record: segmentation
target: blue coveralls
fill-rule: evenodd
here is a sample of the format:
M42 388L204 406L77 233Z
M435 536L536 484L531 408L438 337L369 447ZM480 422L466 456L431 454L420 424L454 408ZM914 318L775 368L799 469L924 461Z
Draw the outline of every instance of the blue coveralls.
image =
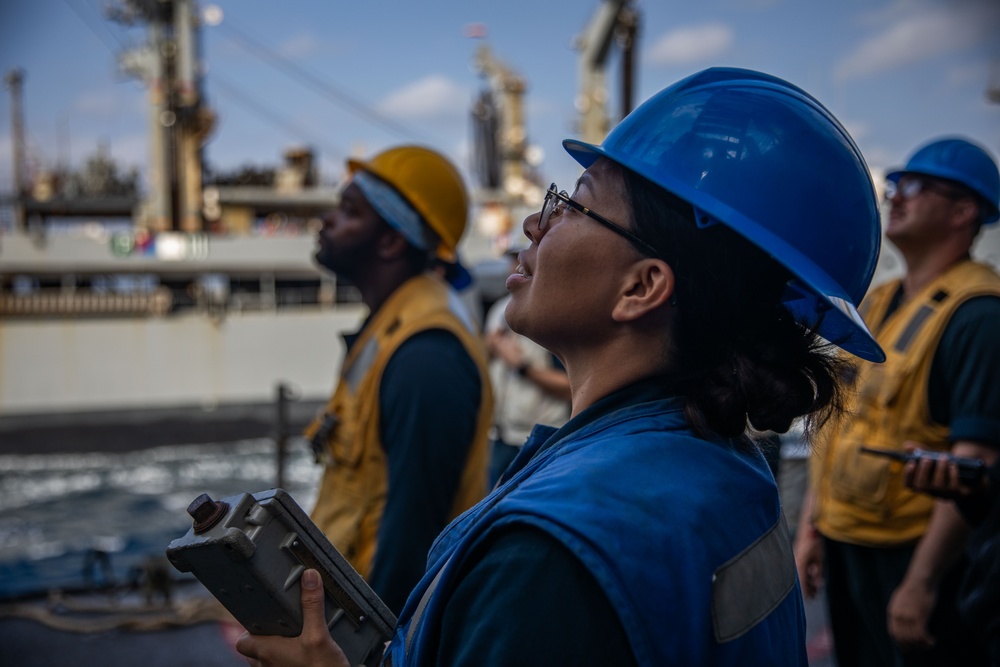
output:
M561 430L537 426L512 467L516 472L483 501L446 527L430 553L428 571L410 596L386 656L390 665L433 665L439 623L465 556L492 532L516 522L536 527L562 543L588 568L617 612L638 665L806 665L804 613L795 568L773 478L761 454L733 441L700 439L689 428L679 398L659 398L609 412L560 437ZM417 609L423 607L413 633L409 627ZM422 599L436 577L432 594Z

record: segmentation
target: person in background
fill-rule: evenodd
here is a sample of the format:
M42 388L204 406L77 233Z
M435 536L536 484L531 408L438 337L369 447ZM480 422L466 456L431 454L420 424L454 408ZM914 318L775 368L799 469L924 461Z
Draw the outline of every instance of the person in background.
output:
M754 441L754 432L783 432L801 415L824 419L841 404L840 361L827 340L872 361L883 356L855 311L873 276L879 247L878 203L864 159L843 127L808 93L776 77L743 69L715 68L690 76L648 99L619 124L599 146L568 139L563 146L585 169L570 195L552 184L540 211L525 219L523 229L531 241L506 285L512 296L505 315L512 329L555 353L563 361L572 389L572 417L560 429L538 425L488 498L450 524L434 544L426 573L403 609L384 664L407 666L613 665L806 666L805 613L774 477ZM325 629L321 591L303 586L304 631L299 638L241 636L236 647L255 665L345 665L344 657ZM313 570L302 581L316 582Z
M801 420L796 420L786 433L780 435L778 451L780 460L776 476L784 514L793 540L796 536L800 518L803 496L808 485L808 469L811 446L807 436L807 425Z
M992 667L1000 667L1000 452L994 451L988 460L983 460L984 473L978 482L961 483L956 462L947 463L940 459L925 458L907 463L904 470L904 481L910 489L954 502L958 510L975 531L969 541L967 551L969 565L959 590L958 607L963 620L973 628L988 648ZM920 443L910 443L905 447L911 454Z
M795 544L799 574L806 596L814 595L824 579L837 660L840 665L985 665L982 647L961 621L956 610L956 591L965 564L961 556L970 529L951 502L940 502L905 487L902 467L893 460L861 452L862 447L903 451L905 441L917 441L930 450L975 458L991 457L1000 443L1000 275L969 257L981 226L997 222L1000 184L996 163L984 149L962 138L945 137L919 147L904 167L887 175L886 199L890 208L885 234L905 259L906 275L872 291L860 310L888 356L884 365L863 364L859 367L857 400L851 419L828 431L814 446L809 488Z
M490 373L495 396L490 467L490 486L494 485L525 443L535 423L559 427L568 419L570 411L570 386L565 370L554 355L529 339L510 330L503 313L511 299L509 294L495 302L488 312L484 329L491 358ZM510 271L514 272L518 264L517 254L528 246L528 240L518 228L511 236L505 255L511 262Z
M315 259L320 266L355 284L370 312L359 332L345 337L346 351L338 385L324 412L306 431L327 464L311 518L394 612L399 613L408 594L424 572L428 548L447 522L482 498L487 490L488 436L492 410L486 351L477 325L434 265L455 260L455 250L465 228L468 202L463 180L453 165L439 153L420 146L397 146L366 160L348 160L350 177L337 208L325 218Z
M470 272L465 268L457 254L448 261L439 257L432 262L432 271L447 282L458 295L471 320L480 325L483 321L483 310L481 294L476 280Z

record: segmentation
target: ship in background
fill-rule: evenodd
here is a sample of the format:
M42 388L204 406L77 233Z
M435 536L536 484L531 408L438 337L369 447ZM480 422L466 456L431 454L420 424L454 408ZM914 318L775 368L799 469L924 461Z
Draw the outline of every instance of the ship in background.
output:
M202 148L215 125L215 114L203 100L198 31L208 16L198 11L196 0L120 0L108 14L114 21L147 26L148 43L120 56L120 68L146 83L149 140L146 196L139 197L134 178L120 177L100 153L87 164L88 175L68 184L56 174L38 174L30 184L26 178L21 100L22 74L15 70L6 75L11 105L15 191L7 200L13 213L12 231L0 237L0 451L49 451L71 438L89 449L106 447L109 436L124 443L141 436L147 445L251 437L271 428L274 400L293 397L293 428L308 418L329 394L343 355L339 333L356 329L366 312L355 289L318 270L311 260L321 213L336 203L336 188L319 184L315 157L310 148L294 147L285 152L283 166L269 174L247 173L205 178ZM469 295L469 306L480 313L502 293L506 262L500 259L509 230L540 205L547 182L537 172L538 160L528 145L522 107L526 83L483 46L477 50L473 64L483 80L483 91L473 106L475 156L472 222L459 252L476 277L477 292ZM622 117L631 109L633 46L637 36L638 14L628 0L602 0L578 44L580 59L579 135L599 143L610 125L604 72L613 45L622 52Z
M318 399L331 388L338 362L337 332L357 326L364 313L354 291L317 271L311 261L319 213L337 202L333 187L318 187L312 153L307 148L287 151L285 165L270 175L205 184L202 149L215 124L215 114L204 102L199 60L200 17L195 0L123 0L110 10L112 20L146 26L148 38L144 46L119 55L121 70L142 80L147 90L148 138L145 197L98 157L90 161L84 177L68 184L64 174L40 173L31 184L26 181L19 71L9 72L15 183L13 231L0 240L0 439L31 452L92 431L91 448L115 431L130 439L139 433L121 425L142 422L137 411L146 411L148 418L172 425L162 437L176 441L247 437L270 424L253 419L253 407L271 403L276 387L284 383L300 397ZM190 434L179 427L188 415L233 425L210 436L194 419ZM231 406L252 407L228 415Z

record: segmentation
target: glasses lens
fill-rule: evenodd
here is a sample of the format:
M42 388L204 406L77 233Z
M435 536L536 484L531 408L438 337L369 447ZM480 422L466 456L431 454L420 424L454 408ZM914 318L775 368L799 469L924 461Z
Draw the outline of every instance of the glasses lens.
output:
M922 179L914 178L910 178L897 182L887 181L885 185L885 200L892 200L897 194L901 195L903 199L908 200L915 198L926 189L926 184Z
M538 225L539 230L544 230L547 226L550 217L553 210L556 199L555 193L557 192L555 183L552 183L545 196L540 214Z
M924 190L924 182L919 179L910 179L900 184L900 189L902 196L906 199L911 199L919 195Z

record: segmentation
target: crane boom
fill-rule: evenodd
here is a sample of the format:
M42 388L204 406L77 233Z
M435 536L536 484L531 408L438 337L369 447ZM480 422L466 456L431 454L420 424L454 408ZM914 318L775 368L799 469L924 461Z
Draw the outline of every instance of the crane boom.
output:
M638 32L638 14L629 0L604 0L584 31L575 41L580 54L580 89L576 105L580 115L579 134L585 142L600 143L609 131L610 123L607 108L608 95L606 80L606 71L612 45L617 38L622 50L622 118L631 110L632 84L634 77L634 47Z

